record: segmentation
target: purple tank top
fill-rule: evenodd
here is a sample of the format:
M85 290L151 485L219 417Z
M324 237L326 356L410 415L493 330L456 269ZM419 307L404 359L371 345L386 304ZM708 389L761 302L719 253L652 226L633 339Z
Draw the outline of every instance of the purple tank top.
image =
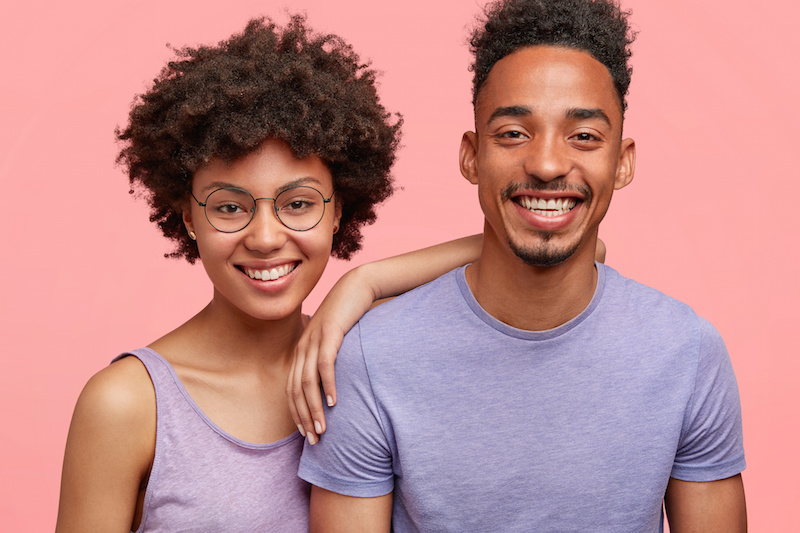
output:
M144 348L121 354L116 360L132 355L138 358L146 367L154 386L157 406L157 424L155 456L145 496L142 520L137 533L154 532L214 532L218 533L251 532L308 532L309 485L296 476L303 443L301 435L296 433L277 442L264 444L249 443L233 437L213 423L193 401L168 362L150 348Z

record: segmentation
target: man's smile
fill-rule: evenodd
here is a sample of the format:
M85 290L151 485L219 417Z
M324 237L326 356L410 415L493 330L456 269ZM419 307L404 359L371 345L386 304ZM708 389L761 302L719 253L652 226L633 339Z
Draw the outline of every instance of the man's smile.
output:
M531 196L519 196L512 199L514 202L523 207L538 215L549 217L553 217L565 214L572 210L577 205L578 201L575 197L544 198Z

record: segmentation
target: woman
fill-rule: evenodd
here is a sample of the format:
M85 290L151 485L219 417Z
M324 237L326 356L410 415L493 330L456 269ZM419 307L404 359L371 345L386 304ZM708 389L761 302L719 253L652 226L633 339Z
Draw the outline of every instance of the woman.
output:
M377 98L374 72L363 65L351 48L336 36L311 34L302 16L294 16L283 29L266 19L251 21L243 32L216 46L179 49L177 59L166 66L150 90L136 100L126 129L116 132L123 146L118 160L127 168L132 186L148 195L152 219L177 246L174 256L201 260L214 287L212 302L189 321L142 349L125 353L90 379L77 402L66 447L57 531L307 531L308 487L295 476L305 430L294 423L284 394L295 346L309 318L301 313L302 302L320 278L330 254L347 259L360 248L360 227L375 220L374 206L391 195L390 168L394 160L401 120L387 113ZM414 260L416 267L396 277L397 263L361 270L347 278L359 291L347 313L324 322L343 332L357 319L373 293L385 295L406 291L476 256L479 240L471 239L398 259L401 265ZM306 435L314 443L321 428Z

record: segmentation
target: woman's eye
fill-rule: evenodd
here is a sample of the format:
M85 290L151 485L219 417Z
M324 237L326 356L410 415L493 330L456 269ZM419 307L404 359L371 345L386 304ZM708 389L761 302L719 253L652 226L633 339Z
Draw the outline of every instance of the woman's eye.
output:
M240 206L233 204L223 204L217 208L220 213L225 214L234 214L242 212L244 210Z
M293 200L282 207L281 209L290 210L299 210L304 209L311 206L310 202L303 200Z

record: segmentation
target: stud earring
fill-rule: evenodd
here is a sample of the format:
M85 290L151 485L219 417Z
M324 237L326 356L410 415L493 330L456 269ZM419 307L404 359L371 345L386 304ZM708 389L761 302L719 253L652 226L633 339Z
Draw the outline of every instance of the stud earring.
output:
M188 233L189 237L193 240L196 240L196 235L193 231L189 231Z

